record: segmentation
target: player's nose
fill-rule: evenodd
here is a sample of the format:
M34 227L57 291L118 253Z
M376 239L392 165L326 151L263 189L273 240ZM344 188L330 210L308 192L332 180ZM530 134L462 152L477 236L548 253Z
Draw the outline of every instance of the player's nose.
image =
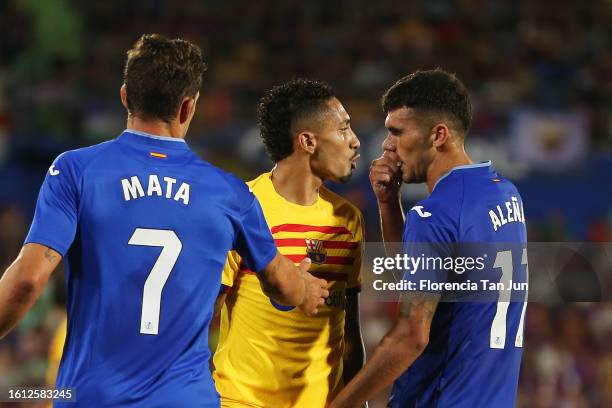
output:
M350 147L353 149L358 150L360 147L360 141L356 134L351 130L352 135Z
M383 141L381 145L383 151L390 151L395 152L397 149L397 137L392 135L391 133L388 133L386 137Z

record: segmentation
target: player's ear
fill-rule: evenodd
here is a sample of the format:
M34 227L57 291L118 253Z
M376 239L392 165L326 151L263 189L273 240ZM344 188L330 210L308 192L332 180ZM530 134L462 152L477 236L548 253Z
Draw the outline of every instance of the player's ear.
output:
M194 97L184 97L179 110L179 123L183 124L184 123L190 120L193 115L195 111L196 103L199 93Z
M315 135L311 132L304 131L297 135L297 143L299 147L310 154L314 154L317 144Z
M126 110L130 111L129 110L128 108L127 97L127 93L126 86L127 85L123 84L120 89L120 95L121 101Z
M444 144L448 141L450 136L448 127L444 123L440 123L435 125L432 129L431 133L432 143L433 147L438 150L442 148Z

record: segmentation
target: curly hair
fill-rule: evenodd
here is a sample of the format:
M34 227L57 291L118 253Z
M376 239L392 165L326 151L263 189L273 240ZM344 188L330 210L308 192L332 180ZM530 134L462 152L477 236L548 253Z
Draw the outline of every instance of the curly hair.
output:
M144 34L127 53L127 59L124 70L124 82L126 86L128 109L131 113L146 119L161 120L169 123L176 114L183 98L187 96L194 97L202 86L202 76L206 68L201 49L197 45L181 39L170 39L158 34Z
M404 107L420 110L426 115L441 115L447 118L454 126L465 134L470 128L472 116L472 109L468 93L464 85L456 76L438 68L434 70L417 71L400 79L386 91L382 98L382 108L385 113Z
M315 115L321 113L327 108L326 103L336 95L330 86L324 82L305 79L294 79L284 84L277 86L266 92L260 100L257 110L257 119L261 137L271 160L275 163L287 157L293 153L293 135L300 129L295 128L306 119L310 120Z

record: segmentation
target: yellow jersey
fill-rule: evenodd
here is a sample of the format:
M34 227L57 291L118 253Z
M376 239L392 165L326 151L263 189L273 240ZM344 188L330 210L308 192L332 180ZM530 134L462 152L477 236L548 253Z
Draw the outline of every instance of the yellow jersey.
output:
M63 351L66 336L67 324L67 319L65 315L56 330L55 330L50 343L48 354L48 365L46 375L46 381L49 386L55 387L59 367Z
M361 212L344 199L322 186L315 204L308 206L297 205L286 200L276 192L271 180L271 173L265 173L248 184L258 199L279 251L297 264L306 256L312 259L311 273L328 281L330 295L316 317L307 317L298 309L277 304L264 294L254 273L247 268L235 252L230 252L223 274L222 283L228 289L226 301L222 309L219 344L214 357L215 370L214 379L224 407L259 407L272 408L297 407L312 408L323 407L343 388L342 365L346 296L347 291L358 291L360 286L361 251L364 229Z
M54 332L49 348L48 355L48 363L46 375L46 382L48 387L55 388L59 366L61 361L66 336L67 324L67 317L64 315L59 325ZM46 405L48 408L52 408L52 402Z

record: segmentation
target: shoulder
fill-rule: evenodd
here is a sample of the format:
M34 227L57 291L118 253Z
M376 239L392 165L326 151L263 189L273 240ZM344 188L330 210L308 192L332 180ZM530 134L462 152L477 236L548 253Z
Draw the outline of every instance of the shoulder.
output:
M406 218L413 223L425 223L442 225L447 226L456 226L460 217L464 194L463 193L463 183L461 179L451 175L437 185L435 187L430 196L418 202L408 210Z
M407 211L404 232L404 241L423 242L447 242L456 240L458 236L462 203L461 196L458 189L454 188L450 189L437 189L441 186L437 186L429 197L418 202Z
M109 141L87 147L67 151L59 155L53 162L49 171L52 176L54 172L62 172L70 174L76 178L80 177L85 170L87 168L99 160L98 159L106 157L104 153L113 146L113 141Z
M212 194L209 198L215 197L214 200L206 200L209 204L213 201L224 206L232 211L243 212L251 207L255 199L255 197L250 189L245 182L235 175L212 164L202 158L192 151L190 160L184 165L184 171L189 173L191 177L197 180L196 182L200 187L207 188L210 194Z
M223 170L206 162L205 163L210 177L214 179L216 178L222 186L226 188L230 194L234 195L239 202L240 208L246 208L252 203L255 197L254 196L252 190L242 179L231 173Z
M356 218L362 216L361 210L350 202L345 198L332 191L325 186L321 186L320 191L320 197L324 200L330 203L333 207L335 211L339 211L343 213L347 216Z
M200 169L200 177L205 177L207 184L214 185L219 194L223 197L222 201L231 209L239 213L243 213L249 210L257 200L251 188L241 179L235 175L219 168L209 163L198 157Z
M249 188L244 181L235 175L216 166L199 157L199 156L193 152L192 159L189 163L191 170L197 173L198 177L204 177L207 182L214 183L220 187L239 195L242 194L249 193Z
M320 198L329 204L332 209L333 217L341 219L350 226L353 233L357 230L363 228L363 216L361 210L345 198L333 192L326 187L322 186L320 189Z
M520 197L520 193L518 189L513 182L509 180L502 176L498 175L497 178L501 187L502 188L507 192L516 196Z
M262 173L257 177L245 183L253 192L258 193L256 192L262 189L265 188L266 182L270 175L270 173Z
M406 214L406 221L404 225L403 237L403 241L408 242L453 242L457 240L459 228L459 219L455 218L453 212L445 212L446 208L427 204L427 200L423 200L412 207Z

